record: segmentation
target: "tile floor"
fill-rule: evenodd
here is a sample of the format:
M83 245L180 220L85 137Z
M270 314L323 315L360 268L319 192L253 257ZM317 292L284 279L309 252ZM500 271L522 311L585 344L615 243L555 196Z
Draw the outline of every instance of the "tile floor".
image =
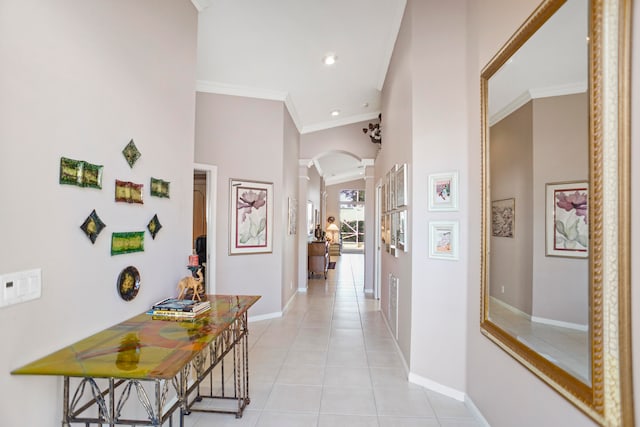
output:
M408 382L398 353L379 310L379 302L362 292L363 274L363 255L344 254L331 259L337 261L336 270L330 270L326 280L318 275L309 281L308 293L298 293L283 318L249 323L250 402L241 419L225 414L193 413L186 417L186 427L220 426L337 427L445 426L480 427L464 404Z

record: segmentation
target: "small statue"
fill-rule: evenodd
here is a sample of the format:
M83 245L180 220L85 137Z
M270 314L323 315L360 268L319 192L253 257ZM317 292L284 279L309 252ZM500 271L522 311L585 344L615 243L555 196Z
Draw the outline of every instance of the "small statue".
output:
M201 301L200 293L204 292L203 291L203 284L202 286L203 279L202 268L199 268L196 273L197 277L189 276L182 278L179 282L177 288L179 291L178 299L183 299L186 295L188 290L191 289L193 293L192 299L195 300Z

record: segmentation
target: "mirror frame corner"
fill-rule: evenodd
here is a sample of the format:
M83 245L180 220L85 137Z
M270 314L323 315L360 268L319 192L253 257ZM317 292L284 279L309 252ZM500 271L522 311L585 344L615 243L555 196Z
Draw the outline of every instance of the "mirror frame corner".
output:
M513 357L601 426L634 426L631 347L630 280L630 128L630 52L631 0L589 0L589 178L591 189L589 203L590 216L589 227L591 241L589 251L590 291L591 385L587 385L519 341L489 319L488 254L490 234L491 205L488 172L489 158L488 81L527 40L564 4L567 0L544 0L483 69L480 78L481 100L481 196L482 200L481 227L481 293L480 332ZM605 49L615 45L617 49Z

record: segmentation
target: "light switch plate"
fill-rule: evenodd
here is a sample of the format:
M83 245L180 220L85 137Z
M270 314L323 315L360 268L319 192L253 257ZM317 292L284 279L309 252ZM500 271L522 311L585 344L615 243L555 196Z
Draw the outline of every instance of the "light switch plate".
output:
M35 299L40 298L41 294L41 269L34 269L24 271L0 275L0 307L11 305Z

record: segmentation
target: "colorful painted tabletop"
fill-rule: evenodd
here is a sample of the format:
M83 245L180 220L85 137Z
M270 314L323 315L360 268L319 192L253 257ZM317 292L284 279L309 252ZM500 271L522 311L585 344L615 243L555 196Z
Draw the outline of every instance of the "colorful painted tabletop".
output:
M151 314L143 313L102 331L11 372L12 374L29 375L55 375L77 377L142 379L170 379L176 376L183 367L253 305L261 296L207 295L211 303L211 310L194 320L186 321L164 320L153 320Z

